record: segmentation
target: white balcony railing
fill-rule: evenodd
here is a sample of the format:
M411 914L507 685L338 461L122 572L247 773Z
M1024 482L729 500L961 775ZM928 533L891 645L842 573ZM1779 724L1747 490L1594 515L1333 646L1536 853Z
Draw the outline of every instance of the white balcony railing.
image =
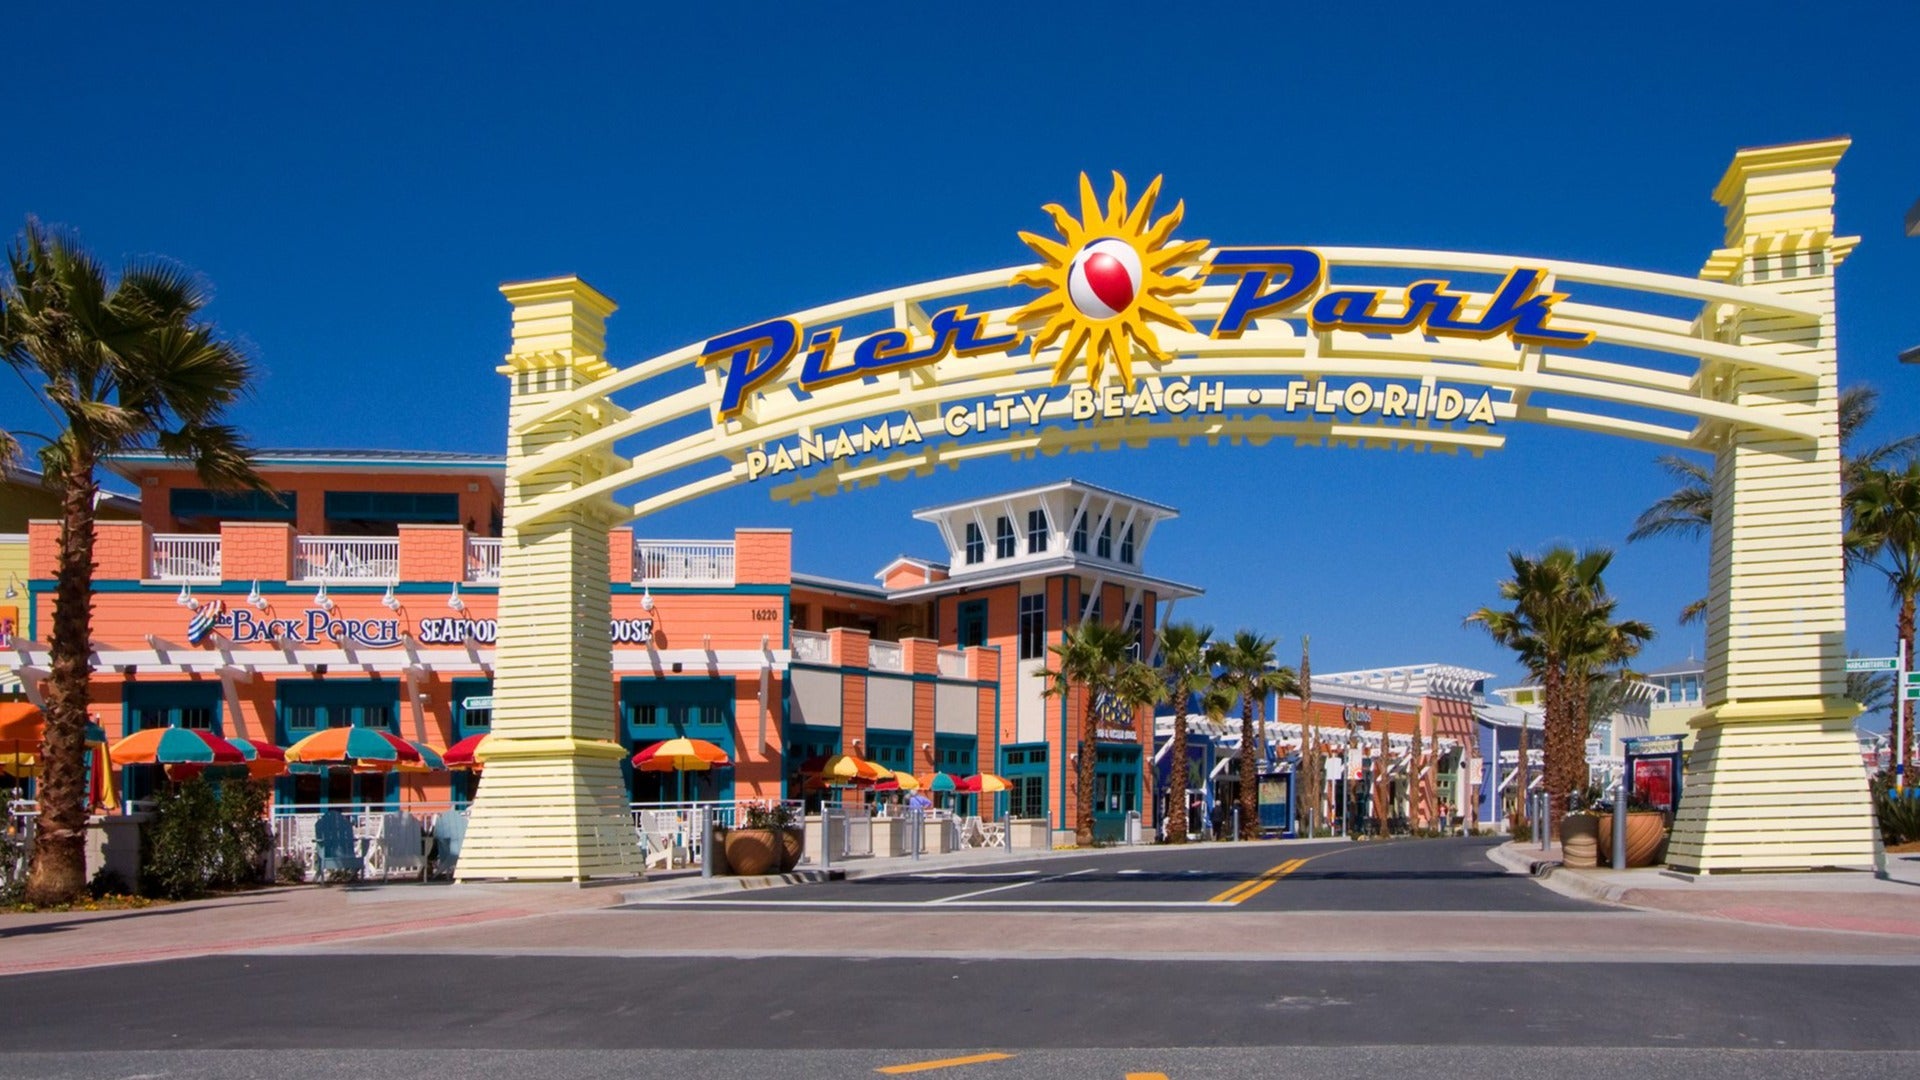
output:
M398 538L302 536L297 538L297 575L301 580L327 582L392 581L398 579L399 543Z
M494 583L500 580L502 541L497 538L469 538L467 543L466 580L473 582L485 582Z
M204 534L166 535L155 534L152 538L151 577L158 580L188 582L218 582L221 578L221 536Z
M732 541L669 541L636 539L634 546L634 583L660 585L705 585L732 586L735 578L735 547Z
M870 670L883 671L904 672L905 668L903 645L894 642L870 641L868 648L868 666Z
M941 677L960 679L967 677L967 660L964 650L943 648L938 651L938 672Z
M823 664L831 662L830 639L826 634L797 630L791 630L791 649L793 659L797 661Z

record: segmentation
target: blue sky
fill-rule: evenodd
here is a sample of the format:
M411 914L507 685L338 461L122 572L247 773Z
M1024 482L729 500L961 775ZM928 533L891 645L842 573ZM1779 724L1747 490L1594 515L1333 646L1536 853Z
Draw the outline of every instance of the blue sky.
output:
M576 272L618 301L608 352L631 363L748 323L864 292L1028 261L1015 230L1045 231L1042 204L1071 199L1078 172L1156 176L1189 208L1182 235L1227 243L1427 247L1574 259L1692 276L1722 236L1711 190L1737 147L1849 134L1855 145L1839 169L1839 225L1865 240L1840 273L1841 381L1873 383L1884 398L1870 441L1920 428L1920 372L1893 359L1920 338L1920 240L1903 238L1901 216L1920 195L1920 80L1911 56L1920 10L1895 4L1727 5L1255 6L1242 13L1119 3L1036 14L1026 5L508 6L169 7L32 5L9 16L9 37L44 45L9 55L10 166L0 173L0 222L13 229L29 213L70 228L106 259L162 252L204 273L218 291L209 315L256 350L265 378L236 417L262 447L363 446L501 452L506 388L491 372L507 341L500 282ZM1177 613L1279 636L1285 657L1311 632L1317 671L1442 660L1513 676L1512 661L1460 620L1494 595L1506 551L1562 541L1619 548L1610 581L1629 613L1661 628L1643 667L1698 653L1702 634L1673 618L1705 586L1705 543L1623 541L1635 514L1669 487L1650 444L1516 425L1504 451L1481 458L1297 448L1154 449L971 467L788 508L746 487L641 522L650 536L725 536L735 524L792 525L801 569L862 580L898 551L938 555L936 534L908 516L922 506L1072 475L1180 507L1147 552L1149 569L1210 590ZM1883 582L1863 575L1850 590L1851 644L1869 655L1891 652L1893 614ZM0 385L0 426L36 427L21 387Z

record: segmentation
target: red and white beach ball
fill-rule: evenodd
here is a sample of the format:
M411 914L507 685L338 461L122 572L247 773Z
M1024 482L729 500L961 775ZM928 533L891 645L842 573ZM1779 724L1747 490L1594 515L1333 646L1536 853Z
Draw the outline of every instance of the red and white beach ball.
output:
M1142 267L1137 251L1124 240L1108 238L1094 241L1084 246L1075 256L1068 275L1068 291L1073 304L1082 315L1097 319L1111 318L1130 307L1138 293L1142 277Z

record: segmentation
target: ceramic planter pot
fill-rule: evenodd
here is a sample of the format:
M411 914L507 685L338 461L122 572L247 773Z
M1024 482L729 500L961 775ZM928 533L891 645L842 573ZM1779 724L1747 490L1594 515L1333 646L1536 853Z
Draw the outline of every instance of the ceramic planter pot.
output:
M779 829L780 855L778 866L779 872L784 874L793 872L797 867L804 852L804 832L802 827Z
M737 827L729 830L723 849L732 873L739 876L759 876L774 872L781 860L781 842L773 829L751 829Z
M1570 868L1594 868L1599 865L1598 842L1602 827L1601 819L1588 814L1569 814L1562 819L1560 827L1563 861L1563 865Z
M1664 849L1667 837L1666 814L1658 811L1629 811L1627 816L1626 865L1630 868L1654 865ZM1610 817L1604 820L1599 831L1598 857L1601 864L1612 866L1612 822Z

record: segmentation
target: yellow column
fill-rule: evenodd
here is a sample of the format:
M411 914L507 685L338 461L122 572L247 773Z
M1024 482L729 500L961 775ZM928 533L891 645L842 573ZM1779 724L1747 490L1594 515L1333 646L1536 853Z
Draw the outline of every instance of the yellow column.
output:
M605 320L616 305L575 277L507 285L501 289L513 307L513 345L499 371L510 378L510 423L494 687L493 734L456 874L458 879L578 880L640 874L642 869L623 786L611 673L608 530L625 515L604 499L529 521L528 506L543 496L580 487L625 466L621 459L603 452L580 455L530 473L521 464L550 445L597 430L617 410L603 402L582 403L521 433L521 421L556 399L606 376L613 370L602 358Z
M1815 867L1872 867L1878 840L1852 723L1858 708L1844 696L1845 625L1833 273L1858 239L1834 236L1834 167L1849 144L1842 139L1739 151L1713 196L1726 210L1726 246L1709 259L1701 277L1811 300L1821 311L1816 319L1743 309L1717 311L1704 329L1716 339L1773 352L1814 368L1812 379L1737 369L1703 372L1702 393L1749 408L1813 420L1820 434L1810 441L1734 427L1721 432L1715 450L1705 710L1689 721L1694 732L1683 803L1669 850L1669 864L1683 871L1778 870Z

